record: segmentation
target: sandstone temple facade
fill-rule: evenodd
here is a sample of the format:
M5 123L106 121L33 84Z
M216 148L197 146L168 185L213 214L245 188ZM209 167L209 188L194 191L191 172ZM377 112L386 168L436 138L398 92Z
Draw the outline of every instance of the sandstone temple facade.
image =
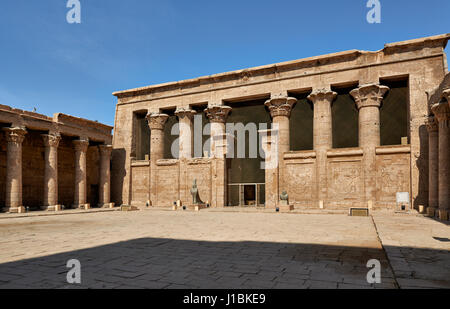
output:
M295 208L340 209L359 207L396 209L398 192L409 197L409 207L419 210L448 219L449 197L449 79L445 49L450 34L388 44L381 50L373 52L353 50L186 80L115 92L117 99L113 145L112 188L113 202L142 207L169 207L175 203L188 204L191 199L189 192L193 179L197 179L200 198L212 207L254 205L272 208L279 206L279 194L285 190L289 196L289 201ZM250 123L266 123L267 129L258 128L258 141L265 152L270 154L276 137L276 154L279 164L271 168L261 169L260 164L265 158L228 158L228 148L238 136L225 130L228 123L242 123L248 130ZM209 140L208 147L195 151L196 115L201 127L209 124L209 130L200 137L201 141ZM173 147L180 149L177 157L173 155ZM249 147L251 138L249 134L244 146ZM176 123L179 131L172 129Z
M71 208L114 207L110 200L110 162L112 147L111 127L100 123L59 113L55 114L53 118L33 112L16 109L0 104L0 193L0 205L3 211L14 212L22 212L35 209L58 210Z

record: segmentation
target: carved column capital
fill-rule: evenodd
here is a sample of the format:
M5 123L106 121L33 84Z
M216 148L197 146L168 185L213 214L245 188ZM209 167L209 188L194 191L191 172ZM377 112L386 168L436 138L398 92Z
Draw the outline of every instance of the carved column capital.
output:
M444 90L442 94L442 97L446 99L450 107L450 88L449 88L445 90Z
M78 140L73 140L72 142L76 151L82 152L86 152L89 145L89 141L86 139L80 139Z
M213 106L209 106L204 110L206 114L210 121L211 122L221 123L225 123L227 117L229 113L232 109L231 107L224 105L211 105Z
M389 91L389 87L381 85L375 84L365 84L367 85L362 85L357 88L350 91L350 95L354 98L358 109L369 106L373 106L380 107L385 94Z
M196 113L197 112L193 110L188 107L177 107L176 112L175 110L175 115L179 117L181 119L185 118L185 117L190 119L191 120Z
M99 150L101 156L104 157L110 158L112 150L112 145L100 145L98 146Z
M53 147L57 148L61 139L61 136L58 134L44 134L40 135L42 136L44 143L45 146L48 147Z
M439 127L445 128L449 126L450 112L450 105L446 103L442 102L441 103L437 103L432 105L431 109L437 121Z
M428 132L436 132L438 131L438 127L437 122L434 116L429 116L425 123L427 127Z
M306 98L309 100L315 104L315 103L325 101L330 102L330 103L336 98L337 94L337 93L328 89L322 88L320 89L316 89Z
M164 128L164 126L169 116L167 114L157 113L148 113L146 117L150 130L163 130Z
M270 99L265 102L265 106L267 106L269 110L271 117L282 116L290 117L290 114L293 106L297 101L297 99L292 97L282 96L272 96L271 99Z
M6 139L8 143L21 144L23 143L25 136L27 132L25 128L21 127L14 127L10 128L4 128L4 129L6 132Z

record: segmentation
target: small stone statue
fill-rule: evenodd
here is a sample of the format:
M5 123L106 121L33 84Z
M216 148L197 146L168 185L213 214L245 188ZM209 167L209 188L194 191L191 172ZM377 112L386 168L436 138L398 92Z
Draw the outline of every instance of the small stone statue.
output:
M280 205L287 205L289 204L288 199L289 197L286 191L282 191L282 193L280 195Z
M198 194L197 181L198 180L194 179L192 189L191 187L190 192L193 198L193 205L198 204L197 198Z
M284 201L288 201L288 197L289 197L286 191L282 191L282 193L280 195L280 200Z

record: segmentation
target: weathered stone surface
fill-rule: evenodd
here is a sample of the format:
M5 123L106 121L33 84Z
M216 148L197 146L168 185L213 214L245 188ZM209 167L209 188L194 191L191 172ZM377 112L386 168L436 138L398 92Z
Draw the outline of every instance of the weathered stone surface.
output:
M118 99L114 145L117 155L113 163L113 188L114 202L126 204L132 202L143 206L150 199L154 206L171 206L175 197L185 203L189 198L188 189L194 173L199 182L199 190L214 207L227 205L226 160L222 160L215 146L215 142L225 131L225 124L231 109L226 103L243 101L247 98L270 96L265 104L271 116L277 139L278 167L265 170L266 207L275 207L278 203L278 196L282 190L287 190L295 207L331 208L366 207L370 204L374 207L393 208L396 190L410 192L412 207L436 202L436 198L429 199L430 188L436 195L436 189L428 184L430 175L428 158L434 156L432 138L426 133L427 117L431 110L428 106L426 93L438 88L441 93L429 97L446 99L448 86L440 86L445 74L443 47L449 38L449 34L426 38L389 44L379 52L350 51L298 60L171 83L115 92ZM152 177L159 167L151 160L149 168L132 164L133 142L133 113L146 110L152 115L175 106L180 125L180 158L178 163L162 171L174 181L170 193L165 193L168 180L163 176ZM383 84L383 80L397 80L400 76L407 76L409 83L409 124L408 139L410 143L401 147L384 145L380 149L380 107L389 88ZM361 85L351 92L359 112L359 147L346 149L332 149L332 126L331 107L336 94L332 89L337 85L354 85L356 81ZM290 94L307 91L311 89L308 97L314 108L314 150L291 152L289 140L289 118L292 108L298 100ZM205 112L211 124L210 160L199 165L190 163L192 144L192 120L194 105L208 104ZM162 153L163 137L155 133L151 137L154 142L151 153ZM267 150L274 149L274 138L262 138L262 148ZM150 125L162 128L164 119L159 116L160 121ZM166 199L155 198L159 189L166 195Z

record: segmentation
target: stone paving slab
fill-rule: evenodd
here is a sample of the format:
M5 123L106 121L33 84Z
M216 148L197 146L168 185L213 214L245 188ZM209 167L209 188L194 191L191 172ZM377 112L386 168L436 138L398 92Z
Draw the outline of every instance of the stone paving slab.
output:
M396 288L397 282L377 235L377 231L371 217L351 217L344 215L333 215L220 212L184 212L152 210L148 211L95 213L88 215L82 215L15 218L0 221L0 288L338 288ZM66 261L74 258L80 260L82 269L82 285L74 285L66 283ZM374 258L381 261L382 283L369 285L366 280L366 261ZM388 229L390 225L384 223L385 217L377 217L378 235L383 235L383 228ZM448 251L439 241L431 251L442 251L443 262L448 258ZM441 237L448 227L438 222L431 221ZM403 286L430 286L419 281L415 283L410 280L402 282ZM416 218L415 224L422 224L426 218ZM401 252L400 256L409 261L408 256ZM422 259L415 259L414 263L420 263ZM421 265L412 264L417 270ZM433 280L434 285L443 286Z
M450 288L450 230L449 221L445 222L421 216L412 216L399 214L391 215L378 213L373 216L382 244L386 252L398 283L401 288Z

